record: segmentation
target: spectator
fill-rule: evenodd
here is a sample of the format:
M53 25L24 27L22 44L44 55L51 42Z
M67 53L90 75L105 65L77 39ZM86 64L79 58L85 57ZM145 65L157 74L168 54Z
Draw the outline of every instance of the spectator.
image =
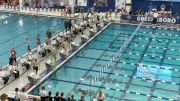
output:
M15 94L14 101L20 101L19 96L19 89L17 88L15 88Z
M41 91L40 89L40 93L41 101L45 101L47 96L47 91L45 90L45 86L42 86Z
M69 97L68 96L67 101L71 101L71 98Z
M54 98L54 101L60 101L59 92L56 92L56 94Z
M71 101L77 101L74 99L74 95L71 95Z
M25 88L22 88L22 92L18 94L20 95L18 95L20 100L21 101L28 101L28 99L29 99L27 94L25 92Z
M8 95L7 94L3 94L0 96L0 100L3 101L8 101Z
M60 97L60 101L66 101L66 99L64 97L64 93L62 92Z
M98 101L104 101L105 100L105 96L102 91L103 90L100 90L97 96Z
M84 98L84 96L81 96L81 99L78 101L85 101Z
M51 96L51 92L49 92L48 95L47 100L49 101L53 101L53 98Z

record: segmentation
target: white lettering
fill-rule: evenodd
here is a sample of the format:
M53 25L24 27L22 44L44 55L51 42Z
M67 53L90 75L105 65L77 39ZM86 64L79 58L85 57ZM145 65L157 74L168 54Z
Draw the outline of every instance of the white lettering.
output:
M173 19L169 18L159 18L158 17L157 22L162 23L176 23L176 19L172 18ZM137 21L143 21L150 22L154 19L152 17L138 16L137 17Z
M171 19L169 17L167 20L168 23L171 23Z
M157 20L158 22L162 22L162 18L158 18Z
M163 21L163 23L166 23L167 22L167 18L164 18Z
M141 21L140 18L141 20L140 16L137 16L137 21Z
M173 18L171 21L171 23L176 23L176 19Z

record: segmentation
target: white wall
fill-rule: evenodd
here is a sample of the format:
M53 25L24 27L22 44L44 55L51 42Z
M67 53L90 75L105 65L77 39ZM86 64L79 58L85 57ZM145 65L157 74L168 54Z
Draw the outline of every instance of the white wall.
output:
M126 0L126 4L131 4L132 2L132 0Z

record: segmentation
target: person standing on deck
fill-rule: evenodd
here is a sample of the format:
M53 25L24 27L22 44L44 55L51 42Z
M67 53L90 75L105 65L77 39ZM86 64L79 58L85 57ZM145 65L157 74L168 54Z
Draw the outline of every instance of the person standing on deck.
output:
M22 90L19 94L18 96L19 96L20 101L28 101L29 100L28 96L25 92L25 88L22 88Z
M37 75L39 68L38 64L39 65L37 61L37 59L33 59L32 63L33 69L33 71L34 69Z
M40 34L38 34L36 38L37 43L37 47L39 45L41 45Z
M103 92L101 91L103 90L100 90L97 96L98 101L104 101L105 100L105 96Z
M46 35L50 40L52 36L52 33L50 29L48 29Z
M46 45L48 46L50 43L50 38L49 40L48 36L46 36L45 41Z
M12 63L16 62L14 63L16 64L17 63L16 58L16 52L15 48L12 48L11 53Z
M46 101L47 95L47 91L45 90L45 86L43 86L40 91L40 93L41 101Z

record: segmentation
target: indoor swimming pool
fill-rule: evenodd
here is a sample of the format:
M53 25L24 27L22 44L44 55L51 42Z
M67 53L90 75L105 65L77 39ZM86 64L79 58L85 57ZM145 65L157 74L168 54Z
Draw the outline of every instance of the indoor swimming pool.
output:
M72 94L78 99L80 98L82 90L86 90L85 101L90 101L90 95L92 99L96 97L98 90L102 89L104 92L106 97L106 101L119 101L123 100L132 101L156 101L173 100L177 100L177 95L180 94L180 61L179 63L180 57L179 58L180 50L180 37L179 30L174 28L169 28L146 26L141 26L140 28L131 42L123 53L122 58L117 61L113 61L110 67L102 76L102 77L95 82L91 85L90 80L94 78L105 65L116 53L137 27L137 25L119 24L111 24L102 32L87 45L81 50L71 59L62 66L42 83L37 87L29 93L35 95L39 95L39 91L42 86L45 86L47 91L51 91L54 97L55 92L64 92L66 97Z
M60 32L64 29L64 20L59 18L55 18L51 17L51 18L40 16L22 15L18 14L4 13L0 13L0 36L0 68L9 62L10 52L14 46L17 52L17 57L19 57L26 53L27 51L27 45L29 42L31 49L32 49L36 47L36 38L39 33L42 44L44 42L45 38L46 32L48 29L53 30L51 31L55 33Z

